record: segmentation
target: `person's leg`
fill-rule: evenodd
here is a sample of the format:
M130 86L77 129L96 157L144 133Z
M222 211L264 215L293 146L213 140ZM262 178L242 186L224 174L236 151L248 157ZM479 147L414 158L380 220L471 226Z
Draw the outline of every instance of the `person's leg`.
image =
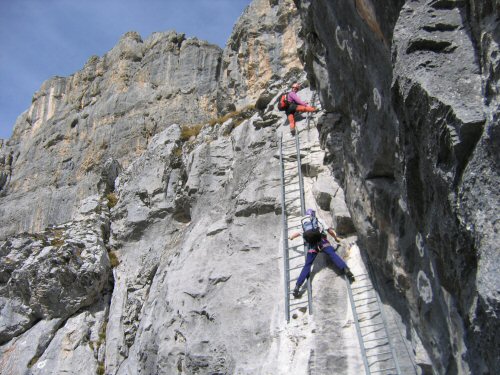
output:
M309 277L312 265L317 255L317 253L313 252L307 254L305 266L302 269L296 284L294 291L294 296L296 297L298 296L301 285L303 284L307 277Z
M355 280L354 276L345 262L341 257L337 254L332 246L328 246L324 248L323 247L323 251L328 254L330 258L336 266L337 267L349 278L350 282L354 282Z
M294 113L291 113L287 115L290 127L290 131L292 132L293 135L295 132L295 120Z
M309 106L298 105L296 109L296 111L301 112L315 112L318 110L315 107Z
M335 266L341 270L343 270L348 267L347 266L347 265L343 260L335 251L333 247L334 246L328 246L322 249L327 254L328 254L330 258L335 265Z

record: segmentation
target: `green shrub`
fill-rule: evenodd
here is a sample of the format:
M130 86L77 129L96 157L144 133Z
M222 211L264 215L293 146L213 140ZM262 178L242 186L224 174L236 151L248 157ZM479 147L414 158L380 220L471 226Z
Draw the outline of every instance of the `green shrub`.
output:
M183 125L181 128L181 134L180 136L181 140L185 141L189 140L192 136L197 136L200 132L203 126L202 124L197 124L195 125Z
M255 109L255 105L249 105L239 110L230 112L226 114L215 119L210 120L209 125L213 126L217 124L222 124L230 119L234 119L234 127L239 125L246 119L250 118L253 114Z
M54 236L55 237L51 240L50 244L55 247L60 247L64 245L65 243L62 230L55 230L53 234Z
M117 195L113 192L111 192L106 195L107 203L107 205L110 210L112 208L117 205L118 199Z
M109 251L108 254L110 260L110 264L112 268L116 268L120 263L120 262L118 258L117 253L114 251Z
M104 375L105 373L105 367L104 362L100 361L98 362L97 371L97 375Z
M39 355L35 355L29 362L27 366L28 366L28 368L34 367L33 366L40 358L40 356Z
M214 126L218 124L222 124L232 118L234 122L233 128L241 124L245 120L251 117L255 112L255 105L249 105L237 111L233 111L208 121L208 126ZM203 128L203 124L197 124L193 125L183 125L181 128L181 140L185 141L189 140L192 136L197 137Z

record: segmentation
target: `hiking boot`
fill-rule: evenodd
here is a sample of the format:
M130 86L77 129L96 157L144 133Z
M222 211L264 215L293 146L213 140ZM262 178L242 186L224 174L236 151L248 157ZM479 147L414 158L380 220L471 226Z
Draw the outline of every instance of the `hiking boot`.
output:
M295 286L294 291L293 289L293 294L294 298L299 298L300 296L300 288L299 286Z
M294 136L295 136L296 132L295 128L292 128L291 131L291 135Z
M350 283L354 282L355 280L354 276L350 270L349 268L345 268L344 271L344 273L347 277L348 278Z

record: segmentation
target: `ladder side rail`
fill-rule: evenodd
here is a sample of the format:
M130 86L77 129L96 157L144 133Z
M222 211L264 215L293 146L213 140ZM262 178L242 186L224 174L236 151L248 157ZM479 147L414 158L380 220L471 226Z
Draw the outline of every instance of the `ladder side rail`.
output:
M395 351L392 342L390 338L389 331L387 325L387 321L384 310L379 297L377 293L376 293L378 308L379 306L380 315L382 319L389 347L392 354L394 364L395 364L397 375L402 375L399 365Z
M357 333L359 345L360 345L361 353L365 369L365 375L371 375L370 371L366 352L362 335L361 334L361 330L355 305L349 280L348 280L347 276L344 276L346 281L352 311Z
M302 167L300 152L299 132L295 137L295 141L297 157L297 165L299 181L300 196L301 210L301 216L304 216L306 211L305 206L305 197L302 170L301 165ZM310 278L309 276L307 279L308 309L309 315L313 314L312 305L312 290ZM305 263L307 260L307 256L309 249L309 245L304 242L304 251Z
M284 271L285 313L286 321L289 322L290 320L290 289L289 285L290 281L289 269L288 250L288 232L285 199L284 169L283 152L283 139L281 136L280 141L280 156L281 176L282 200L281 198L282 210L283 232L283 251Z
M301 164L300 147L299 137L298 133L295 137L296 150L297 158L297 164L300 194L301 212L301 216L304 216L306 211L305 206L304 188Z
M379 311L380 311L380 315L384 324L385 329L388 343L392 353L393 359L397 373L397 375L401 375L402 374L397 357L394 347L390 338L385 312L378 293L377 294L378 286L376 275L370 262L368 262L368 274L373 274L373 280L372 285L376 292L375 293L377 303ZM367 253L367 258L369 261L369 256Z

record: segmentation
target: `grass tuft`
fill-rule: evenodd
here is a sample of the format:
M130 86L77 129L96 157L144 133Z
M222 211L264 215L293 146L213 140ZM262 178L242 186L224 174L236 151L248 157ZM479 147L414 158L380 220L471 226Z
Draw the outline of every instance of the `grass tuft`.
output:
M180 137L182 141L186 141L190 139L192 136L196 137L200 132L203 126L202 124L197 124L195 125L183 125L181 128L181 133Z
M229 119L233 119L233 124L232 128L234 128L241 124L243 121L251 117L255 112L255 105L249 105L239 110L230 112L222 116L212 119L208 121L208 125L213 127L218 124L222 124L229 120ZM180 137L182 141L188 141L192 136L197 137L203 128L203 124L195 124L193 125L183 125L181 128L181 133Z
M117 195L113 192L111 192L106 195L107 203L107 205L110 210L112 208L117 205L118 199Z
M28 366L28 368L34 367L33 366L40 358L40 356L39 355L35 355L29 362L27 366Z
M59 247L58 248L64 245L65 243L65 241L63 235L63 231L61 230L55 230L54 233L54 237L51 241L50 244L55 247Z
M116 252L117 251L109 251L108 254L110 260L110 264L112 268L116 268L120 263L119 258L118 260L118 256Z

